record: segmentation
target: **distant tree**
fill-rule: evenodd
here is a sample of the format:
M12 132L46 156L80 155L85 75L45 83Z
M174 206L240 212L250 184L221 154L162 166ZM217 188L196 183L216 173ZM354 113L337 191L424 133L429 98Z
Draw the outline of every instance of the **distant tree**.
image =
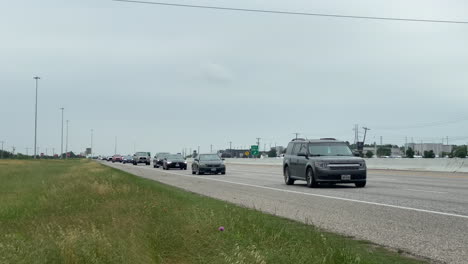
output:
M414 151L411 147L407 149L406 152L406 157L409 158L414 158L415 151L414 153Z
M368 150L365 155L367 158L372 158L374 154L371 150Z
M453 153L453 157L464 158L466 158L467 154L467 146L465 145L461 146L459 146L454 149Z
M12 153L4 150L2 153L2 150L0 150L0 158L3 157L3 159L10 158L14 157L13 156Z
M271 148L269 152L268 153L268 157L277 157L277 153L276 148Z
M377 155L378 157L387 156L391 156L391 144L390 147L386 146L387 147L378 147L377 151Z
M433 150L429 150L431 151L424 151L423 153L423 157L426 158L435 158L435 152L434 154Z

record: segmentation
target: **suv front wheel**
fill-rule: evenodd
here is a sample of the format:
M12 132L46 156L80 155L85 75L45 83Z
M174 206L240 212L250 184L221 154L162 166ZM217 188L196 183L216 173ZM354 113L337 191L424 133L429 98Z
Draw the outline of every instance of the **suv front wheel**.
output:
M307 170L306 177L307 187L311 188L316 187L317 187L317 184L315 180L313 175L313 171L312 168L309 167Z
M287 165L284 169L284 180L286 185L293 185L295 180L291 179L290 176L290 171L288 166Z

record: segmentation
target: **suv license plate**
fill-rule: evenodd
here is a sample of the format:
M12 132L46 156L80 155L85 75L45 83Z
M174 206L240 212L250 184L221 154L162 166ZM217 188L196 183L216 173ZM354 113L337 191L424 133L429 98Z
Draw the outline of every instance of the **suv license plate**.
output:
M211 171L216 171L216 168L212 168Z
M178 163L174 166L179 167L180 165Z
M341 175L341 180L351 180L351 175Z

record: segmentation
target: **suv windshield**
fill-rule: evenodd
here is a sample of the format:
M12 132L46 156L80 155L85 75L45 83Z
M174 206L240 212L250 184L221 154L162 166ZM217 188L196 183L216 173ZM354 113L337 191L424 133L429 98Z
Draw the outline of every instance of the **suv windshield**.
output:
M216 161L220 160L220 157L216 154L208 154L206 155L200 155L200 161Z
M342 143L316 143L312 144L309 144L309 151L310 155L315 156L352 156L352 152L351 151L347 145Z
M148 156L148 153L146 152L137 152L136 155L139 156Z

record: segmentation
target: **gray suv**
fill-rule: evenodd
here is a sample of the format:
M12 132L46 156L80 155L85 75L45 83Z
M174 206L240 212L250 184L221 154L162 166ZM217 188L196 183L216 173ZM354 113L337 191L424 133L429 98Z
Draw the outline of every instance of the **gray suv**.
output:
M137 165L140 163L145 163L146 165L150 165L151 161L151 156L150 152L136 152L133 156L133 165Z
M285 183L288 185L294 184L295 180L305 180L308 187L315 187L320 183L354 183L356 187L361 188L366 186L367 170L365 160L359 157L354 157L346 142L336 140L327 138L328 139L313 140L295 139L289 143L283 161L283 170Z

